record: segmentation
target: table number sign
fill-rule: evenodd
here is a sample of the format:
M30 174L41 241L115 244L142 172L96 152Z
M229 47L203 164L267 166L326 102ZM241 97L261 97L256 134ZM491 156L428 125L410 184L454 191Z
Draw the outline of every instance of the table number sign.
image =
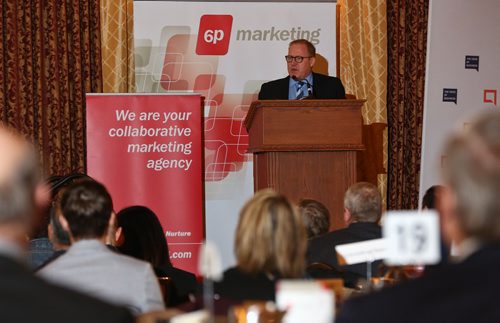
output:
M426 211L422 212L414 211L391 211L386 213L383 228L383 235L387 242L387 254L384 262L389 265L417 265L436 264L440 259L440 246L439 219L437 213L433 211Z
M335 249L336 250L338 263L341 265L350 265L367 262L373 262L380 259L384 259L386 257L387 249L387 242L383 239L373 239L364 241L346 244L336 246Z

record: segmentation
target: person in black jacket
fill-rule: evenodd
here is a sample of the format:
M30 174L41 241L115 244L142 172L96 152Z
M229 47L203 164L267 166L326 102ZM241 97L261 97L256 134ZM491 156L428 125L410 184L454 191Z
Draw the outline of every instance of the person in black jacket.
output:
M289 45L288 53L285 57L287 64L288 76L284 78L272 81L262 84L258 97L259 100L291 100L307 98L324 99L345 99L345 89L340 79L336 77L332 77L311 71L316 61L316 49L312 43L304 39L293 40Z
M452 322L456 323L483 322L500 322L500 308L498 304L498 292L500 288L500 278L498 271L500 264L500 111L491 111L470 124L466 132L457 133L450 138L442 155L447 156L446 167L442 168L445 187L440 194L439 205L444 238L455 243L458 262L445 265L441 268L423 276L367 296L354 298L346 302L335 321L336 323L375 322L391 323L395 322L417 323Z
M261 190L250 199L241 210L235 236L235 253L237 261L237 265L226 270L223 274L223 280L215 285L215 291L220 297L239 302L246 300L275 300L275 285L278 280L285 279L304 278L305 268L305 252L307 236L304 224L300 215L286 197L271 190Z
M195 293L197 287L196 276L189 272L174 267L170 261L168 245L163 229L159 220L154 212L150 209L144 206L132 206L123 209L117 213L116 247L122 253L151 263L158 277L169 277L170 283L167 289L166 306L171 307L181 304L189 300L189 296Z
M0 126L0 278L0 304L1 322L7 322L26 323L31 322L45 322L64 323L68 322L83 323L92 322L121 323L134 322L133 317L125 308L111 305L73 291L50 284L33 275L28 269L24 252L27 243L26 238L35 217L35 213L48 204L48 190L41 184L34 149L19 135L12 130Z
M382 210L382 203L380 193L375 185L367 182L360 182L353 185L346 191L344 199L344 220L348 227L342 229L333 231L308 241L307 259L309 264L317 262L324 263L343 271L343 278L346 286L353 287L358 279L367 277L367 265L364 263L351 265L339 266L335 247L339 245L381 238L382 232L379 222ZM381 262L376 260L372 266L372 276L376 275ZM313 277L318 273L310 272Z

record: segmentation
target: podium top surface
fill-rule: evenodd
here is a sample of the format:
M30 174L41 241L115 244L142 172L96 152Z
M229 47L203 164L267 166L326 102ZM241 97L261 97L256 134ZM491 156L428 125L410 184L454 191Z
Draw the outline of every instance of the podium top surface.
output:
M262 151L312 151L345 150L363 150L362 137L362 122L361 108L365 100L265 100L261 101L253 101L244 123L249 135L249 151L253 152Z
M361 108L366 101L367 100L347 99L324 100L308 99L303 100L259 100L253 101L251 105L248 113L244 121L244 125L247 130L249 130L256 112L260 108L266 107L273 108L302 108L306 109L311 108L327 108L346 107Z

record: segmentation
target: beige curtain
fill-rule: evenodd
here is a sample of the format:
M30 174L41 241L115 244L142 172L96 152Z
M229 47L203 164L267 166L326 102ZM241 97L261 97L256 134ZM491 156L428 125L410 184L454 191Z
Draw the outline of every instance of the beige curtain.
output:
M103 93L114 93L121 92L126 93L135 92L134 50L133 39L133 0L101 0L100 4L101 22L101 49L102 61Z
M386 0L339 0L337 4L339 13L339 36L340 76L348 94L353 94L359 99L367 99L362 112L364 121L363 139L367 151L358 155L358 179L372 182L378 185L385 202L387 187L387 110L386 106L387 88L387 43Z

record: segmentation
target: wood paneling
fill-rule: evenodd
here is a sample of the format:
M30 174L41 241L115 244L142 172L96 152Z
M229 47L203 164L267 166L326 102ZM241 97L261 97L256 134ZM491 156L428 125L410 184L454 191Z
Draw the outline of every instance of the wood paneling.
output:
M356 181L356 152L363 149L362 140L362 130L361 107L364 101L360 100L310 100L308 101L257 101L253 103L245 121L250 137L249 150L254 153L254 187L256 191L265 188L272 188L284 194L294 202L307 198L318 200L327 206L331 214L331 229L337 229L345 226L343 219L343 197L346 189Z

